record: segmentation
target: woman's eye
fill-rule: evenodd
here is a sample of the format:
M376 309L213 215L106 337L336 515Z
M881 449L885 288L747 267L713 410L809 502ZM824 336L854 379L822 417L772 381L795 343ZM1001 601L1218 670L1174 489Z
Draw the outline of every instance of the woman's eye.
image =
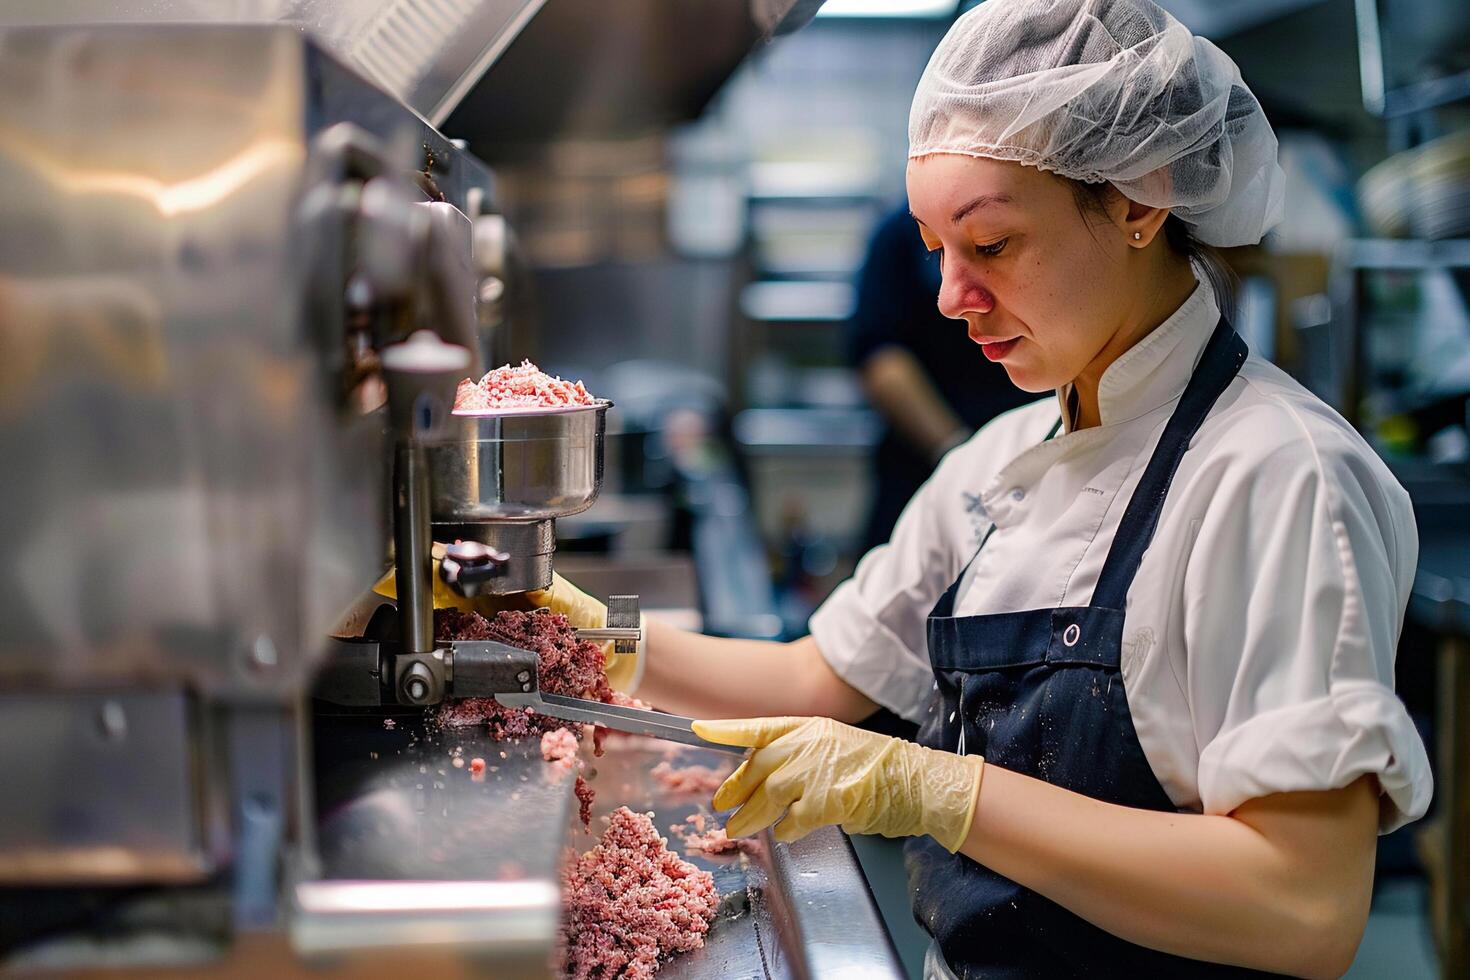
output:
M1000 241L985 245L976 245L975 250L977 254L989 257L993 257L999 255L1006 245L1009 239L1001 239Z

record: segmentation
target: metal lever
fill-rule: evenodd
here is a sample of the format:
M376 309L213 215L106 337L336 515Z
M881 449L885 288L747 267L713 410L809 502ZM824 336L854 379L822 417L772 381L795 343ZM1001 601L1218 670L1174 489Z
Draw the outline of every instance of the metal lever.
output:
M482 592L486 584L505 575L509 555L476 541L459 541L446 547L439 568L440 577L458 593L468 598L474 598Z
M638 595L610 595L607 602L607 626L602 629L578 629L579 638L595 642L614 641L614 654L631 654L636 652L636 643L642 639L641 620Z
M636 652L636 642L641 639L641 619L638 595L621 594L608 596L607 611L607 625L608 629L625 629L629 628L638 630L639 635L631 639L622 639L614 638L614 654L632 654Z
M654 737L729 754L743 755L747 749L708 741L693 733L692 719L659 711L612 705L585 699L533 691L496 694L496 700L505 705L528 707L540 713L571 722L588 723L627 733Z
M613 705L591 700L543 692L538 689L537 657L534 652L492 641L454 641L449 645L452 697L491 696L504 706L529 708L540 713L569 722L594 724L617 731L659 738L733 755L743 755L746 749L707 741L693 732L692 719L659 711Z
M577 638L596 642L619 641L632 641L636 643L642 636L642 630L638 628L604 628L600 629L577 629Z

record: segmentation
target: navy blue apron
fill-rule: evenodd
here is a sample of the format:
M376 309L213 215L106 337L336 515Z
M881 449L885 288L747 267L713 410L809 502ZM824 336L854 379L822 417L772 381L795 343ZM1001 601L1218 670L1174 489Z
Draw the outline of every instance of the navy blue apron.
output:
M928 645L937 688L918 738L924 746L982 756L989 762L1107 802L1162 811L1176 810L1151 769L1134 730L1120 669L1126 595L1155 530L1174 473L1192 437L1246 359L1247 346L1222 317L1162 435L1121 520L1090 605L963 617L952 615L960 578L949 587L928 618ZM961 978L1058 977L1081 976L1172 977L1261 975L1157 952L1115 937L1047 899L961 855L949 853L929 837L910 839L905 853L916 918L935 937L950 969Z

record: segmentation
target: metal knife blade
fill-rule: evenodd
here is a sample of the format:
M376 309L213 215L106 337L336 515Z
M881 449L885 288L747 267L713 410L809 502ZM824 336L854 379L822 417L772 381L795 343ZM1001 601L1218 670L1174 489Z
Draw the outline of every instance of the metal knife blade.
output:
M695 734L692 728L692 719L659 711L612 705L585 699L534 691L530 692L511 692L495 695L497 701L505 705L528 707L540 713L571 722L596 724L617 731L654 737L729 754L742 755L747 751L744 747L730 746L708 741Z

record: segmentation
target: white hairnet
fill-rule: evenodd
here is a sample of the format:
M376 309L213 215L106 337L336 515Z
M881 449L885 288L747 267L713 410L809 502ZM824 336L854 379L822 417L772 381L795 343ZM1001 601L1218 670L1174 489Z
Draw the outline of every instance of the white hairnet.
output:
M1277 141L1260 107L1232 60L1208 40L1198 37L1150 0L988 0L957 19L933 54L918 85L909 120L909 157L947 153L1014 161L1089 183L1110 182L1128 199L1153 207L1166 207L1186 221L1200 240L1220 247L1255 243L1280 218L1284 178L1277 161Z

